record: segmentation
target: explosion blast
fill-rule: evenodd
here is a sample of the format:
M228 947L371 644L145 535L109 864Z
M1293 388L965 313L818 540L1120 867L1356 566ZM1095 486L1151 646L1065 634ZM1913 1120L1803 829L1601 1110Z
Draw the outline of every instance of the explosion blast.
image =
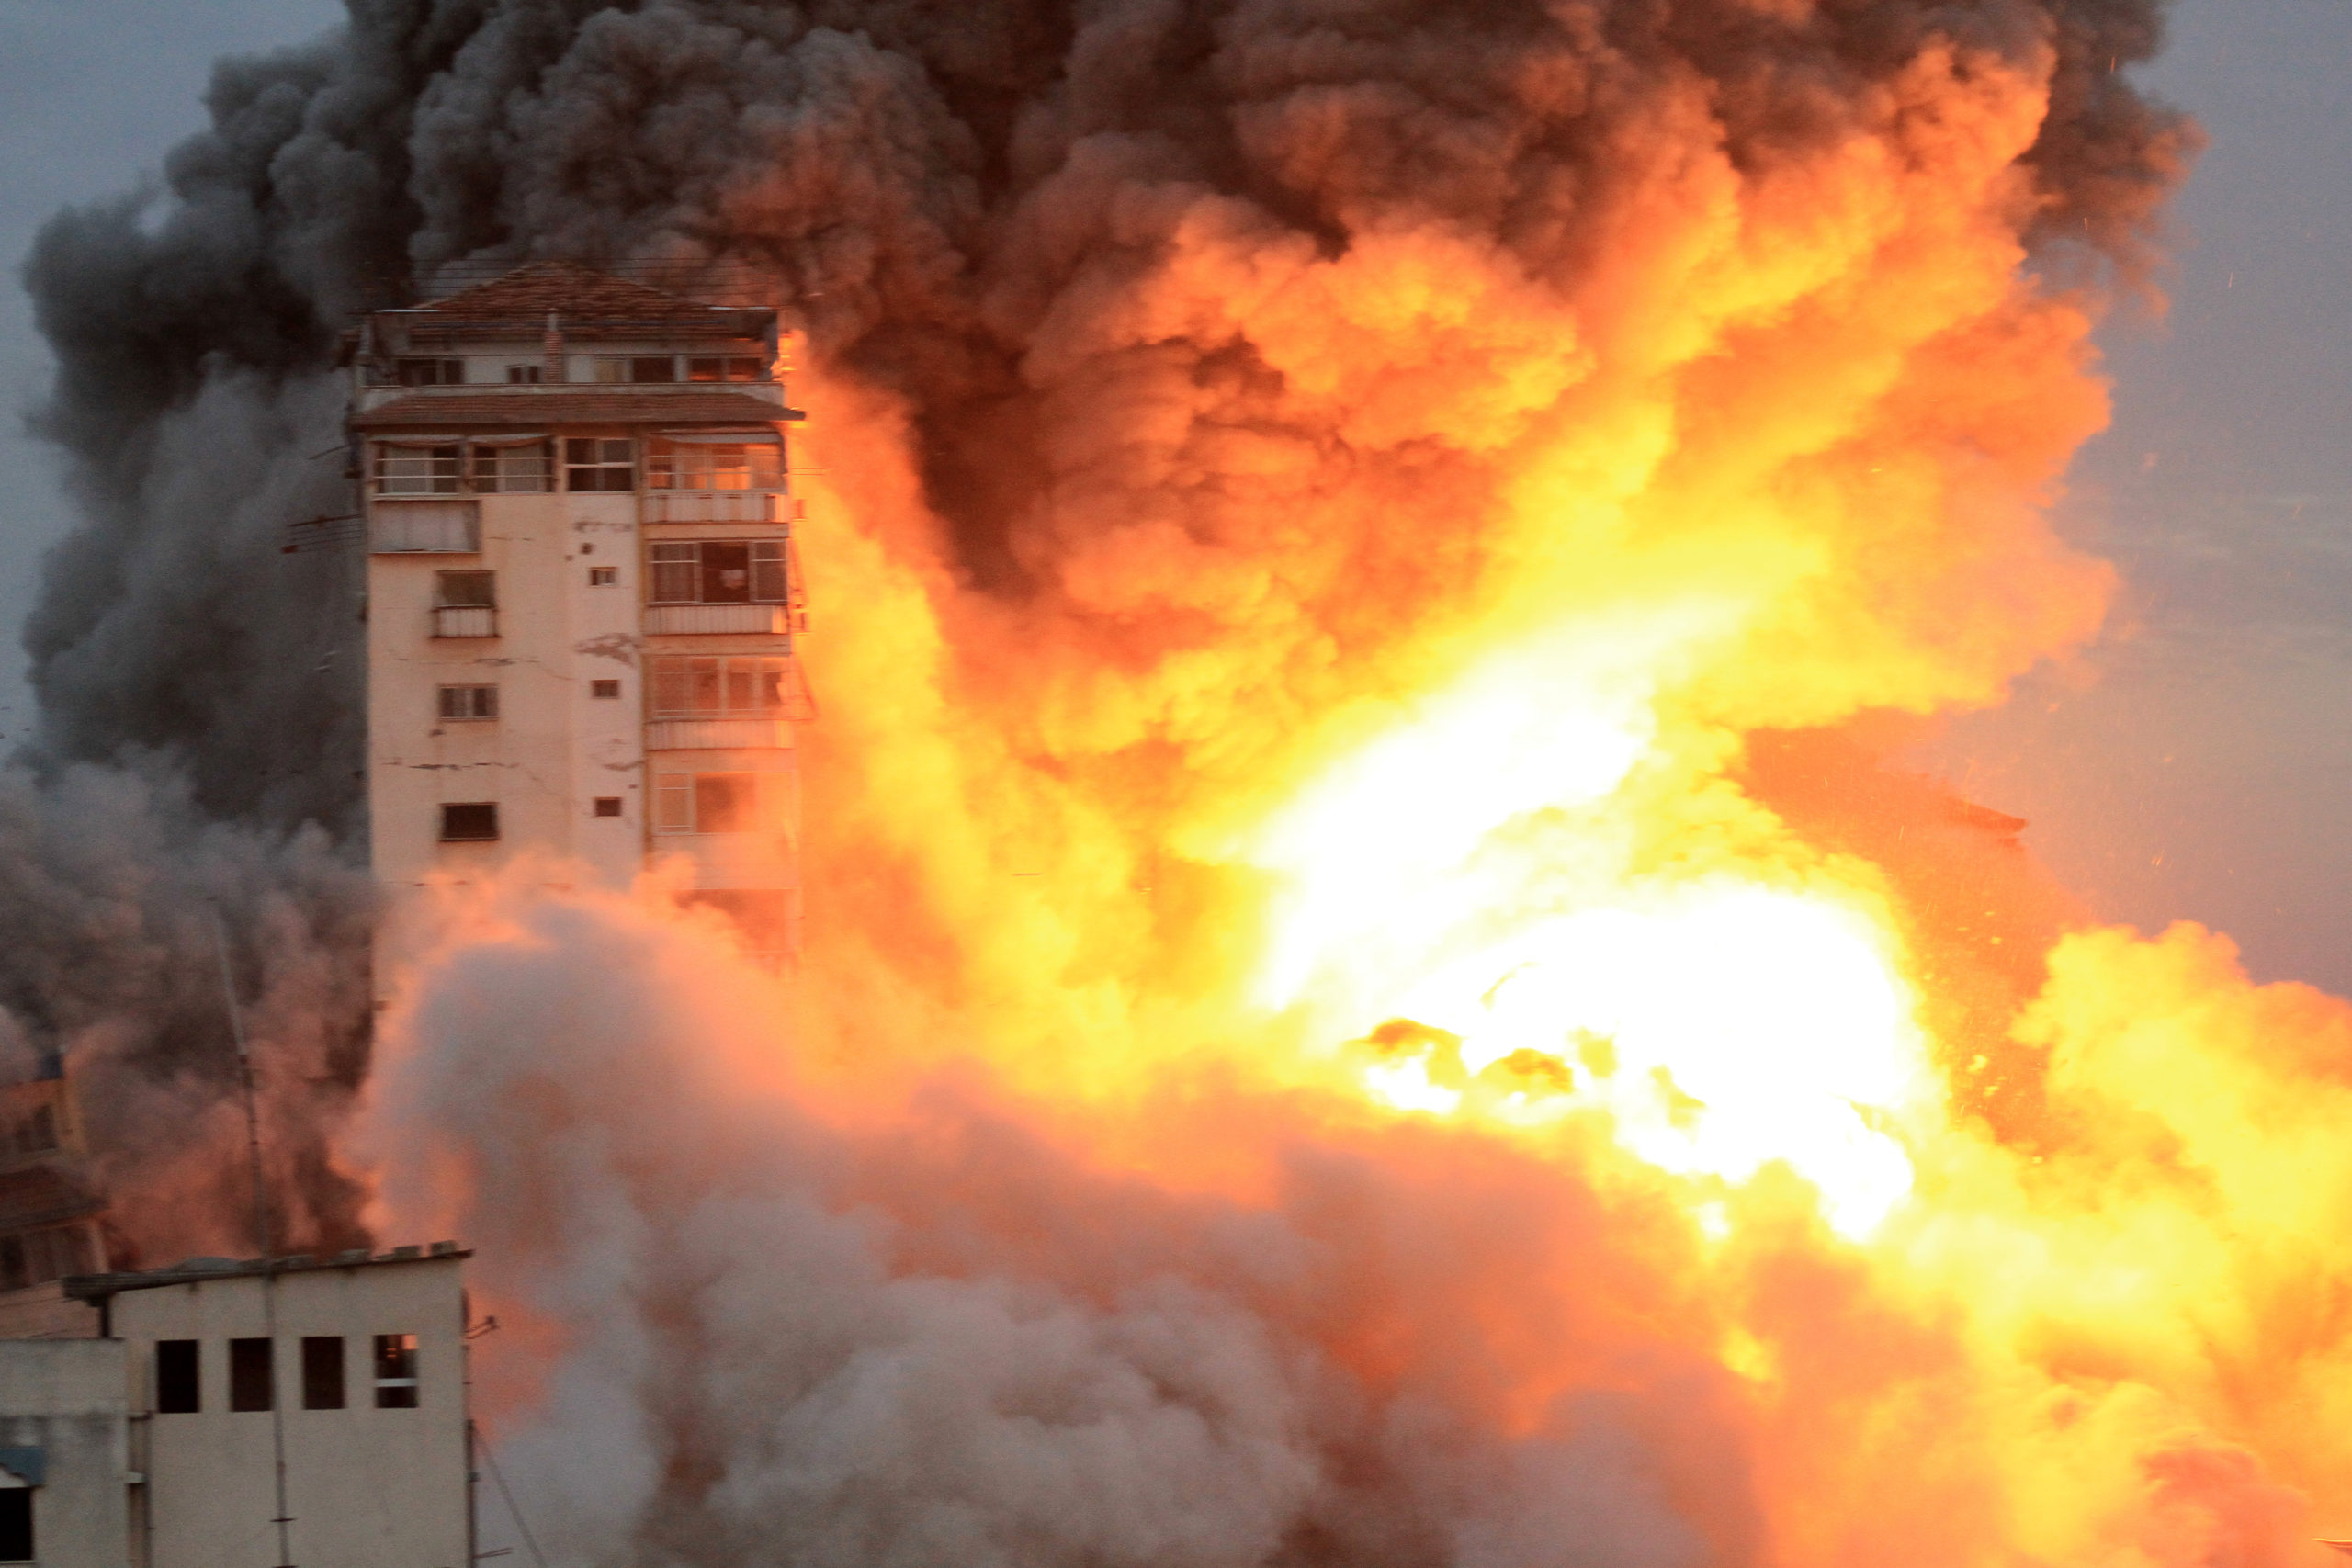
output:
M335 632L311 604L266 604L253 565L334 436L325 335L389 276L542 254L742 264L803 327L820 723L808 735L808 959L786 983L648 889L550 896L548 866L447 896L447 938L403 984L353 1119L347 1069L278 1103L401 1232L467 1236L501 1335L477 1371L539 1533L577 1563L1436 1568L2026 1563L2253 1568L2306 1562L2352 1472L2352 1276L2326 1245L2351 1196L2352 1008L2300 987L2249 986L2218 936L2095 930L2029 863L2009 822L1877 765L1927 716L1979 705L2096 631L2111 580L2044 519L2065 461L2106 415L2088 334L2109 292L2145 287L2153 217L2197 138L2128 85L2157 35L2150 0L1049 0L354 4L350 29L308 51L225 67L160 218L130 204L61 218L32 271L65 371L48 424L82 461L91 517L58 558L34 637L54 758L166 753L209 811L267 827L343 808L334 678L290 679ZM282 1008L280 1056L323 1050L334 1007ZM321 1165L301 1180L319 1233L353 1222Z

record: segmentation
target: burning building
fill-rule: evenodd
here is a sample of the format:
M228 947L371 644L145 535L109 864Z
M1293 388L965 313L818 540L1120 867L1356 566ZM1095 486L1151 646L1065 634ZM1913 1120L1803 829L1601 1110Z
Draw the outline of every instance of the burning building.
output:
M2195 136L2132 85L2159 30L2145 0L1232 3L485 5L359 8L330 44L226 74L164 220L106 212L59 225L35 266L70 367L56 412L99 497L44 609L39 669L62 750L173 747L220 811L279 821L330 791L333 693L257 703L325 635L303 594L254 628L245 547L320 497L311 454L349 412L369 490L369 813L383 880L461 884L388 983L363 1089L321 1106L280 1072L263 1113L324 1127L302 1181L345 1177L373 1224L478 1246L473 1285L508 1327L479 1369L524 1501L563 1560L1193 1568L1679 1568L1762 1563L2297 1565L2312 1514L2352 1488L2352 1278L2323 1244L2352 1208L2344 1005L2246 979L2211 933L2098 931L1996 823L1886 763L1910 734L2097 636L2114 576L2051 525L2066 460L2105 417L2093 332L2112 286L2143 280L2154 215ZM538 266L400 311L366 294L387 270L546 254L728 260L807 334L808 520L743 511L783 404L729 362L759 358L766 326ZM705 898L822 890L794 987L667 905L611 888L672 840ZM824 679L859 694L818 727L744 732L786 708L791 529L858 614L826 630ZM811 832L797 864L729 830L805 750ZM193 682L148 626L226 625ZM351 389L328 370L334 328L366 306ZM298 1064L302 1015L285 1004L258 1038ZM232 479L272 501L212 528Z
M560 263L534 263L413 308L372 311L351 339L351 428L361 453L367 548L368 837L377 877L392 888L482 877L526 850L624 887L654 859L683 858L685 896L729 913L755 948L781 957L797 947L799 907L795 725L811 714L793 641L807 627L791 536L797 515L785 430L803 414L785 405L775 310L700 304L645 283Z

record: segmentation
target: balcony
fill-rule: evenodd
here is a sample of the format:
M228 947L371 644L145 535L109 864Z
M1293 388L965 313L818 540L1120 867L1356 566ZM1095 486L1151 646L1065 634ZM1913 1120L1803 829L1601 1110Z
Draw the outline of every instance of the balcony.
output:
M779 604L650 604L644 610L642 629L648 636L728 634L786 634L791 630L788 607Z
M462 606L435 606L433 610L433 637L438 638L493 637L498 636L495 607L466 604Z
M718 522L789 522L803 514L800 500L772 491L739 490L695 491L674 490L646 491L641 497L641 521L647 524Z
M783 718L664 718L650 721L646 728L647 750L768 749L789 748L793 743L791 724Z

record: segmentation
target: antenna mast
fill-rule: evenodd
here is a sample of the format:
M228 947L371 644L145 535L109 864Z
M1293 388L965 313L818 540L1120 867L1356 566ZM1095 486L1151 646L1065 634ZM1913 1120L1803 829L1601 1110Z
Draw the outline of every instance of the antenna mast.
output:
M275 1479L276 1526L278 1542L279 1568L292 1568L288 1498L284 1404L276 1376L277 1346L273 1248L258 1121L255 1077L243 1026L224 926L216 905L210 910L223 993L239 1065L248 1142L254 1226L259 1250L266 1334L268 1346Z

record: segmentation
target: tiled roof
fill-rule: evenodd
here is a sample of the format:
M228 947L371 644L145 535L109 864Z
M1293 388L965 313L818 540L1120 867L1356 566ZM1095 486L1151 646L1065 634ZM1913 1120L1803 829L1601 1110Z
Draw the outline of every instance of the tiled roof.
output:
M413 309L450 320L504 320L544 317L550 310L570 320L616 319L655 321L673 316L706 318L712 308L670 292L568 262L545 261L527 264L503 276Z
M493 427L515 428L599 424L772 423L806 418L804 413L742 392L540 391L520 389L474 394L415 395L401 398L356 415L350 423L357 430Z

